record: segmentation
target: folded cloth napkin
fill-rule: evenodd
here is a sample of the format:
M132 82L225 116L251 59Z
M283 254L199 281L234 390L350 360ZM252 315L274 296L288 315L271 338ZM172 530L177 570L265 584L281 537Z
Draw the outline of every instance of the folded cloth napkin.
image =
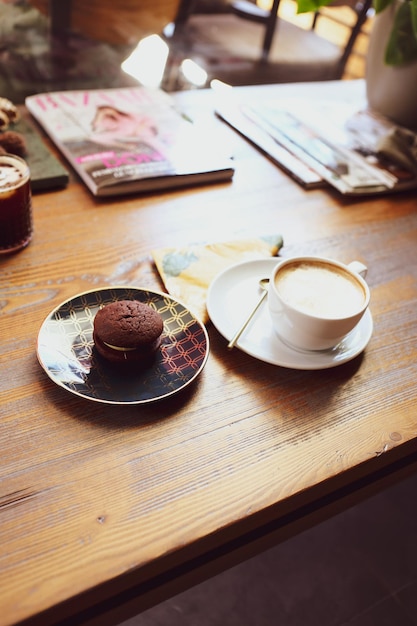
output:
M155 250L151 253L157 268L167 290L171 295L185 304L203 323L207 323L209 319L206 307L206 298L209 285L218 273L237 262L273 256L277 255L283 244L283 239L281 235L275 235L249 239L190 246L183 248L168 248Z

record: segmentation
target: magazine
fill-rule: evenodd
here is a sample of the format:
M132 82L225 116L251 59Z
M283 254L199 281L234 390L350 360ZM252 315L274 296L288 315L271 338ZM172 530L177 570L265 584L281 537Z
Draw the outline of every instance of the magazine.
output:
M265 128L256 120L245 114L243 110L235 106L223 106L217 108L216 114L262 151L266 156L306 189L322 187L326 184L322 177L305 163L288 150L270 134L269 130Z
M231 179L234 171L232 163L211 133L195 124L177 108L173 99L162 90L139 86L130 88L102 89L52 92L28 96L25 101L26 107L55 143L94 195L103 197L136 192L152 191Z
M407 143L417 146L417 135L394 124L371 110L360 110L344 115L342 105L336 116L334 112L338 107L331 103L332 112L327 113L325 103L316 108L310 103L308 107L298 102L273 101L260 104L240 104L234 108L219 106L217 113L235 128L235 121L245 117L284 150L285 161L277 163L297 180L300 173L298 166L292 172L289 164L288 155L314 172L324 182L331 185L344 195L371 195L417 188L417 152L407 150ZM254 142L252 133L249 139Z

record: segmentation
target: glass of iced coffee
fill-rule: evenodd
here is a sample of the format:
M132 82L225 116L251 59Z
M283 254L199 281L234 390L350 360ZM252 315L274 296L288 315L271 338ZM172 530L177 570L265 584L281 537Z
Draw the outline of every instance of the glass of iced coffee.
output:
M27 163L19 157L9 154L0 154L0 254L6 254L18 251L26 246L31 241L33 230L31 189L30 184L30 172Z

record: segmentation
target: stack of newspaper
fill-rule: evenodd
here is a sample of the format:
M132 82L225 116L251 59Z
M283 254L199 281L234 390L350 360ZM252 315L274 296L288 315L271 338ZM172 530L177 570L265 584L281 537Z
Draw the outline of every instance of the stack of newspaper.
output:
M287 103L271 101L260 104L238 104L217 107L218 115L267 153L275 162L307 188L328 183L346 195L376 194L417 188L417 135L411 131L401 128L370 110L362 110L350 115L337 124L326 115L326 111L309 106L307 111Z

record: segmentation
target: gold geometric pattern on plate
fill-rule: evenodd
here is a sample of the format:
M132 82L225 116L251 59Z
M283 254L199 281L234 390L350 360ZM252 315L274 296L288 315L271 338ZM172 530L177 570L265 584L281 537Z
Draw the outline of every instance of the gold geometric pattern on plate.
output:
M77 395L100 402L114 404L138 404L159 400L179 391L193 381L203 369L209 354L209 342L207 332L203 324L182 304L169 295L139 288L123 287L104 288L80 294L63 303L50 313L43 323L39 332L37 349L38 359L45 372L56 384ZM117 300L136 299L159 311L164 323L161 346L152 364L145 369L133 368L129 373L110 366L96 355L92 334L94 318L99 308Z

